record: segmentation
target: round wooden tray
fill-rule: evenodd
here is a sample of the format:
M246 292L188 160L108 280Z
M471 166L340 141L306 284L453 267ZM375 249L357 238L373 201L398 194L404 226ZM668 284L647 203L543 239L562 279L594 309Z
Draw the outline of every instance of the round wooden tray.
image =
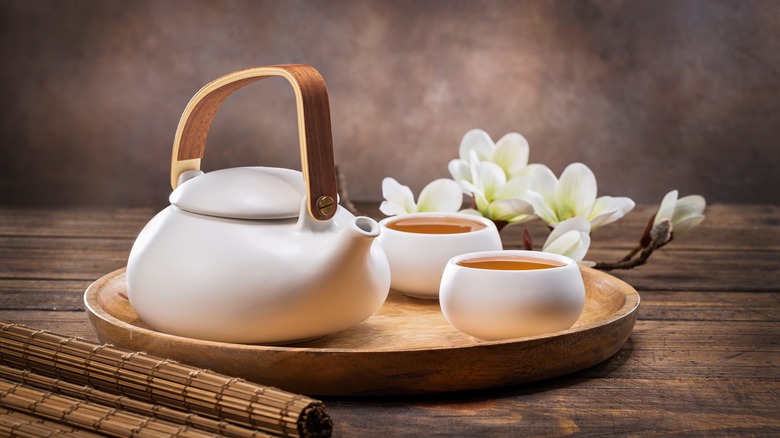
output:
M353 328L308 342L284 346L247 345L204 341L165 334L153 330L138 318L126 297L124 268L111 273L94 282L84 293L88 317L100 340L120 347L176 360L285 390L312 395L390 395L469 390L525 383L566 374L592 366L614 355L627 339L634 325L640 300L636 291L626 283L600 271L582 268L587 294L584 312L572 328L553 334L502 341L480 342L453 329L443 317L438 302L413 299L391 290L386 302L376 314Z

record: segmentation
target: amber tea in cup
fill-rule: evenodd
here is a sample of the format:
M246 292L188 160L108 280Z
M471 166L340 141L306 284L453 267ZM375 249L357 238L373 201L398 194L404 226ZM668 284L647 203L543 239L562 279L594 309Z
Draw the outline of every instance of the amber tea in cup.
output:
M387 218L380 221L381 233L377 239L386 255L391 269L391 287L410 297L428 299L438 299L441 277L448 260L456 255L478 251L496 251L502 249L501 239L494 223L487 218L459 213L430 212L406 214Z
M481 340L491 341L541 335L568 329L577 321L583 311L586 297L584 282L577 262L565 256L535 251L510 250L506 251L484 251L458 255L448 261L443 273L440 286L440 306L445 317L455 329Z
M469 268L495 270L531 270L546 269L565 266L565 264L556 261L525 256L494 256L490 257L479 257L457 261L457 265Z
M486 228L485 224L477 221L458 217L427 217L408 217L394 221L387 222L386 226L391 229L402 232L424 234L456 234L472 232Z

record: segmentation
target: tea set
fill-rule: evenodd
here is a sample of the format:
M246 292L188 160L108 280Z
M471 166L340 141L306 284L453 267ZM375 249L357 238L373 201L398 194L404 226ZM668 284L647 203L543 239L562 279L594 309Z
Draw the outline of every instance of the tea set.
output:
M175 134L171 168L171 204L155 216L141 231L129 255L125 282L130 304L142 320L156 330L179 336L221 342L256 344L284 344L300 342L344 330L366 320L382 306L391 288L416 299L439 299L443 315L455 329L483 341L533 336L568 329L584 309L585 290L577 263L565 256L527 251L503 251L499 233L491 220L461 213L419 213L390 217L380 221L352 214L338 204L328 97L323 77L312 67L304 65L278 65L240 70L212 81L195 94L185 109ZM241 167L206 172L200 171L209 125L222 102L235 91L262 78L283 76L292 86L296 99L302 171L265 167Z

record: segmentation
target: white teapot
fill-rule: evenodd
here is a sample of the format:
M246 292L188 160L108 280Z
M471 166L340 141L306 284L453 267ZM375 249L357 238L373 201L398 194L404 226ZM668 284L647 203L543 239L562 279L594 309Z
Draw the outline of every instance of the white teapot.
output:
M172 162L170 206L155 216L142 230L132 248L127 265L126 284L130 303L142 320L156 330L175 335L215 341L243 343L287 343L319 337L351 327L372 315L382 305L389 291L390 273L386 257L375 239L381 230L373 218L355 217L338 204L328 99L324 80L314 68L300 64L251 68L228 74L206 85L194 96L185 109L175 135ZM281 76L288 80L295 91L303 172L280 168L252 167L224 169L206 173L199 170L207 133L216 110L228 95L245 85L270 76Z

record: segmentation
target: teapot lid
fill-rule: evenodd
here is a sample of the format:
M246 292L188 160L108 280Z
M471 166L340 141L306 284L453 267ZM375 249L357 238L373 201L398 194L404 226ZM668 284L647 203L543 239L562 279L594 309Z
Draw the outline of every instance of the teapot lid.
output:
M273 219L296 218L299 214L302 200L306 193L302 172L289 169L265 167L241 167L218 170L198 175L179 184L169 197L171 204L181 209L193 213L226 218L245 219Z

